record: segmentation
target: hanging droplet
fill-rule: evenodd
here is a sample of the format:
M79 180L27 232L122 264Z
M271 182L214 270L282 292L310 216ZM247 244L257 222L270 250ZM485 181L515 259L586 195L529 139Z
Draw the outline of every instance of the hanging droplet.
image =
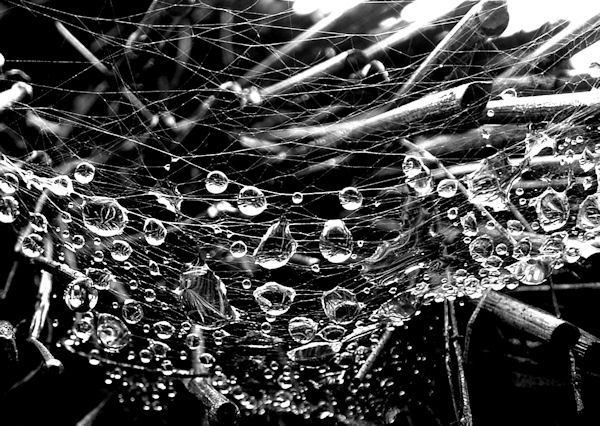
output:
M96 334L99 342L107 352L114 353L118 352L130 343L131 334L128 328L119 318L110 314L102 313L98 315Z
M438 183L437 190L438 195L442 198L450 198L456 195L458 187L458 182L454 179L443 179Z
M115 236L121 234L127 225L128 219L127 211L114 199L103 197L91 197L84 201L82 209L83 222L86 228L95 234L100 236L107 237Z
M175 332L175 328L170 322L166 321L158 321L153 324L153 329L158 338L165 340L171 338Z
M147 243L153 246L160 246L165 241L167 234L167 229L160 220L152 218L147 218L144 223L143 230L145 239Z
M212 171L206 176L205 186L208 192L212 194L220 194L224 192L228 187L229 181L228 177L223 172L219 171Z
M299 343L304 344L310 342L315 336L318 324L313 320L307 317L299 316L291 319L288 324L288 331L293 340Z
M261 310L268 315L273 316L278 316L288 311L290 308L296 296L296 291L289 287L281 285L275 282L269 282L253 290L253 295Z
M63 294L63 299L68 308L77 312L86 312L91 310L96 306L98 299L98 291L94 288L91 280L85 277L74 280L70 283L68 285Z
M11 195L15 193L19 186L19 179L15 174L11 173L6 173L2 176L0 176L0 191L7 195Z
M539 223L543 230L547 232L556 230L562 228L566 223L568 219L570 208L567 196L565 192L560 193L549 186L539 197L537 197L534 201Z
M333 263L342 263L349 259L352 254L353 248L353 237L343 221L339 219L328 220L324 225L319 242L319 249L324 258Z
M36 234L30 234L23 239L21 250L22 254L27 257L34 258L38 257L43 254L44 250L44 246L42 237Z
M341 205L345 210L352 211L356 210L362 206L363 198L362 194L354 187L346 187L339 192L338 197Z
M127 323L132 324L137 324L143 319L144 315L142 305L138 302L132 299L128 299L124 301L121 312L123 318Z
M95 166L88 162L82 162L77 165L74 174L75 180L81 184L87 184L91 182L94 178L95 174Z
M577 227L581 229L588 230L594 232L600 230L600 193L595 193L597 194L590 195L580 204L577 219Z
M111 247L110 252L112 258L117 261L122 262L126 261L131 255L133 251L131 245L127 242L123 240L114 240Z
M233 242L230 247L230 251L233 257L236 258L240 258L246 255L247 251L247 247L245 243L242 241L238 240Z
M179 286L175 291L179 298L185 310L186 315L203 329L210 330L215 330L237 320L238 317L234 309L231 307L227 298L225 286L221 280L206 264L202 266L194 266L182 273L180 277Z
M253 186L244 186L240 191L237 198L237 204L239 209L244 215L251 216L255 216L263 212L267 207L267 201L265 196L261 190Z
M483 262L494 253L494 245L493 241L488 235L483 235L476 238L470 243L469 247L469 251L472 258L474 260L477 262Z
M255 263L267 269L276 269L288 263L288 262L295 253L297 249L297 243L291 234L288 221L283 215L282 218L268 228L254 252Z
M327 317L334 322L339 324L346 325L351 323L362 309L362 304L358 302L355 294L351 291L338 286L331 290L324 292L321 299L323 309Z
M469 212L460 218L460 221L463 228L463 234L466 236L476 236L478 233L478 227L476 218L474 212Z
M17 201L11 196L5 196L0 198L0 223L13 223L20 213L19 210L19 205Z

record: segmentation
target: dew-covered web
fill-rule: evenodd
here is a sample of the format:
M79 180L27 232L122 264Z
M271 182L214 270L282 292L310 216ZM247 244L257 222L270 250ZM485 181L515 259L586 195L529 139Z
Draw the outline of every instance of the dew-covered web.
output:
M566 21L549 22L529 31L507 33L504 2L450 2L435 7L400 1L365 1L344 11L300 13L292 1L163 2L14 2L5 7L3 19L27 22L37 28L31 52L4 44L2 111L2 223L17 236L15 269L32 264L43 270L32 330L45 337L44 306L50 302L50 317L67 318L54 330L52 342L108 367L108 381L128 371L123 399L133 393L144 408L167 408L174 380L192 375L209 376L212 385L249 413L277 410L309 415L378 419L390 396L411 398L410 389L435 386L412 365L404 384L385 384L386 375L398 374L410 351L397 342L372 364L366 361L384 333L407 333L416 314L432 310L438 302L480 298L484 292L544 283L555 272L563 273L595 251L594 239L600 226L597 190L597 69L574 70L567 60L596 40L598 17L579 27ZM441 319L420 319L423 335L443 328ZM2 296L9 298L17 283L9 281ZM138 383L148 380L150 391L141 393ZM528 97L560 93L550 100Z

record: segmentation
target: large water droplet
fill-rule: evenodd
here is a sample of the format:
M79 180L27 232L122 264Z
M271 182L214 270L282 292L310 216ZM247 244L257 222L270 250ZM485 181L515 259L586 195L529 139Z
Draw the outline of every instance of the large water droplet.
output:
M355 294L351 291L338 286L331 290L324 292L321 299L323 309L327 317L333 322L344 325L350 324L356 317L362 308L362 304L358 302Z
M92 197L84 201L82 209L83 222L86 228L95 234L100 236L107 237L115 236L121 234L127 225L128 219L127 212L115 199L103 197Z
M261 310L271 316L278 316L288 311L290 308L296 296L296 291L289 287L281 285L275 282L269 282L253 290L253 295Z
M263 212L267 207L267 201L263 192L259 189L253 186L244 186L240 191L237 198L238 209L244 214L248 216L255 216Z
M600 194L596 193L585 198L585 200L580 205L577 220L577 227L581 229L592 231L596 231L600 230Z
M328 220L324 225L319 242L319 249L324 258L333 263L341 263L349 259L352 254L353 248L353 238L350 232L342 220L337 219L335 220Z
M82 162L77 165L74 174L75 180L81 184L87 184L91 182L94 178L95 174L95 167L91 163L87 162Z
M491 208L495 211L500 211L507 210L507 206L508 194L514 181L519 175L518 170L510 164L507 156L502 152L489 157L481 162L480 167L475 171L467 176L466 180L471 202L478 205Z
M551 274L553 269L553 265L556 259L551 256L536 256L534 257L525 257L513 264L506 267L507 270L517 279L522 283L528 285L537 285L543 283Z
M206 177L205 186L208 192L214 194L219 194L224 192L227 188L229 183L229 179L223 172L219 171L210 171Z
M567 222L570 210L568 199L565 192L558 192L549 186L539 197L534 200L539 223L543 230L547 232L556 230L562 228Z
M362 206L363 198L362 194L354 187L346 187L339 192L338 197L341 205L345 210L354 211Z
M161 221L153 218L149 218L145 220L143 228L144 236L147 243L153 246L158 246L162 244L165 240L167 235L167 230Z
M127 346L130 341L131 334L126 325L117 317L110 314L102 313L98 315L96 333L99 342L107 352L115 353Z
M69 283L63 294L63 299L68 308L77 312L88 312L96 306L98 299L98 291L93 286L92 281L88 278L79 278Z
M125 321L130 324L136 324L142 320L144 316L142 305L138 302L132 299L128 299L124 301L121 312L122 312L122 316Z
M11 196L5 196L0 198L0 223L11 223L15 221L19 214L19 205L17 201Z
M179 297L188 317L204 329L213 330L223 327L238 318L234 309L230 305L226 293L226 289L220 278L206 265L201 266L194 266L181 273L179 287L174 291Z
M291 319L288 324L288 331L293 340L299 343L304 344L310 342L314 337L316 333L317 327L317 323L313 320L307 317L299 316Z
M288 263L288 262L295 253L297 249L297 243L291 234L288 221L284 216L269 228L261 240L254 252L255 263L267 269L276 269Z

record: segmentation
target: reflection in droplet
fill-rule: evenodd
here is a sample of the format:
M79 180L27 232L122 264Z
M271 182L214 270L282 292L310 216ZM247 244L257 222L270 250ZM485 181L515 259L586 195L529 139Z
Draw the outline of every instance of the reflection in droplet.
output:
M69 283L63 294L63 299L68 308L77 312L86 312L92 309L96 306L98 299L98 291L93 287L92 282L89 278L80 278Z
M133 251L131 245L127 242L123 240L114 240L111 247L110 252L112 258L117 261L122 262L126 261L131 255Z
M143 230L145 239L147 243L153 246L159 246L165 241L167 234L167 230L163 223L160 220L152 218L147 218L144 223Z
M19 214L19 205L17 201L11 196L5 196L0 198L0 223L11 223L15 221Z
M107 237L115 236L121 234L127 225L128 219L127 211L113 198L101 197L90 197L84 201L82 209L83 222L86 228L95 234L100 236Z
M267 207L267 201L263 192L259 189L253 186L244 186L240 191L237 198L237 202L240 212L248 216L255 216L263 212Z
M331 290L324 292L321 299L323 309L327 317L334 322L339 324L346 325L351 323L356 317L362 308L362 304L358 302L355 294L351 291L338 286Z
M87 162L82 162L77 165L74 174L75 180L81 184L87 184L91 182L94 178L95 174L95 167L91 163Z
M124 301L121 312L123 318L127 323L132 324L136 324L141 321L144 316L142 305L138 302L132 299L128 299Z
M205 185L208 192L214 194L219 194L224 192L227 188L229 183L229 179L223 172L219 171L210 171L206 178Z
M289 287L281 285L275 282L269 282L253 290L253 295L257 303L262 311L271 316L278 316L288 311L290 308L296 296L296 291Z
M23 239L22 244L21 250L22 254L28 257L32 258L39 257L44 251L44 246L42 237L36 234L30 234Z
M535 199L536 212L538 216L538 220L543 230L547 232L556 230L562 228L566 223L568 219L570 208L567 196L565 192L560 193L549 186L541 195Z
M99 342L107 352L115 353L127 346L130 341L131 334L126 325L117 317L110 314L102 313L98 315L96 333Z
M299 343L304 344L310 342L314 337L316 333L317 327L317 323L313 320L307 317L299 316L291 319L288 324L288 331L293 340Z
M596 193L585 198L585 200L580 204L577 219L577 227L581 229L592 231L596 231L600 230L600 194Z
M362 206L363 201L363 197L356 187L346 187L340 191L338 195L341 206L346 210L352 211L356 210Z

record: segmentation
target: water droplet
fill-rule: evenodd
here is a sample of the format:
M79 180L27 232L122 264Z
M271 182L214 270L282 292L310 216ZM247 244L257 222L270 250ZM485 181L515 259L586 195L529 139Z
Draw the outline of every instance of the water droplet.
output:
M16 175L12 173L6 173L0 177L0 191L7 195L11 195L15 193L19 186L19 181Z
M583 171L587 172L591 170L595 167L596 163L596 159L593 153L586 147L581 154L581 155L579 159L579 164Z
M83 317L76 320L73 326L73 331L76 336L84 342L87 342L91 337L93 333L94 329L92 319Z
M585 198L585 200L580 204L577 219L577 227L581 229L592 231L596 231L600 230L600 194L596 193Z
M404 292L395 296L390 300L384 303L372 314L371 319L382 322L389 322L394 326L400 326L404 324L404 322L414 316L418 308L418 301L416 297L408 292Z
M92 282L89 278L79 278L69 283L63 294L63 299L68 308L77 312L88 312L96 306L98 299L98 291L93 287Z
M295 204L299 204L303 202L303 194L299 192L294 192L292 195L292 202Z
M305 344L311 341L314 337L316 333L317 327L317 323L311 319L306 317L295 317L289 321L288 327L288 331L293 340L299 343Z
M230 247L230 251L233 257L236 258L240 258L246 255L247 251L247 247L245 243L242 241L238 240L233 242Z
M323 309L327 317L332 321L338 324L346 325L351 323L362 309L362 305L358 302L355 294L351 291L338 286L331 290L324 292L321 299Z
M336 354L340 351L342 343L338 342L334 343L322 342L312 342L286 352L288 357L291 361L301 364L312 365L318 365L326 363L332 360Z
M220 328L232 322L237 320L237 315L234 309L230 306L227 298L225 286L221 280L206 264L202 266L194 266L182 273L180 277L179 287L174 291L178 295L185 310L186 315L203 329L212 330Z
M214 194L220 194L224 192L227 188L229 183L229 179L223 172L219 171L212 171L206 176L205 186L208 192Z
M43 254L44 250L44 246L42 237L36 234L31 234L23 239L21 251L26 257L34 258L38 257Z
M32 229L37 232L46 233L47 231L48 223L47 219L43 214L39 213L32 213L30 216L30 224Z
M253 290L253 295L261 310L268 315L273 316L278 316L288 311L296 296L296 291L292 288L281 285L275 282L269 282Z
M486 112L487 117L491 118L494 117L495 113L494 110L490 109Z
M524 229L524 225L520 222L517 220L508 220L507 223L507 229L510 234L514 237L518 237L519 236L523 233Z
M81 184L87 184L91 182L94 178L95 174L95 166L88 162L82 162L77 165L74 174L75 180Z
M476 236L478 233L478 227L476 218L474 212L469 212L460 218L460 221L463 228L463 234L467 236Z
M560 193L549 186L539 197L537 197L534 201L539 223L543 230L547 232L556 230L562 228L567 222L570 210L568 199L565 192Z
M506 267L507 270L517 279L522 283L528 285L537 285L543 283L552 273L554 258L550 256L537 256L533 257L525 257L519 260L515 263Z
M458 187L458 182L454 179L443 179L438 183L437 190L438 195L443 198L450 198L456 195Z
M166 321L159 321L153 324L153 329L158 338L165 340L171 338L175 332L175 328L170 322Z
M483 235L476 238L470 243L469 247L469 251L472 258L474 260L477 262L483 262L494 253L494 245L493 241L488 235Z
M156 293L153 289L149 288L144 290L144 298L146 302L152 302L156 300Z
M95 234L100 236L107 237L115 236L121 234L127 225L128 219L127 212L115 199L103 197L92 197L84 201L82 209L83 222L86 228Z
M341 205L345 210L352 211L356 210L362 206L363 201L363 197L356 187L347 187L338 192L338 197Z
M92 282L94 287L99 290L107 290L111 288L111 286L116 280L115 276L106 268L102 269L94 268L87 268L85 272L86 276L90 278Z
M253 186L244 186L240 191L237 198L237 204L239 209L244 215L251 216L255 216L263 212L267 207L267 201L265 196L261 190Z
M213 367L216 360L214 356L207 352L205 352L200 355L198 359L202 367L206 369L210 369Z
M432 193L434 189L433 178L432 178L430 169L426 166L422 164L420 172L416 175L406 179L406 184L416 192L419 196L424 197Z
M411 155L407 155L404 159L402 165L402 170L407 179L414 178L418 176L422 172L423 164L421 159Z
M121 312L123 318L127 323L132 324L137 324L143 319L144 315L142 305L138 302L132 299L128 299L124 301Z
M251 280L246 278L242 280L242 286L245 290L249 290L251 287Z
M126 325L117 317L110 314L102 313L98 315L96 333L99 342L107 352L116 353L129 344L131 335Z
M129 243L123 240L114 240L111 247L110 252L112 258L117 261L122 262L126 261L130 256L132 254L133 250Z
M450 208L449 208L447 212L447 217L451 220L453 220L457 218L458 216L458 208L454 207Z
M195 334L188 334L185 339L185 343L188 348L192 350L199 348L202 344L202 340L200 336Z
M325 222L319 241L319 249L324 258L333 263L342 263L349 259L353 250L353 238L350 232L342 220L336 219Z
M83 236L81 235L74 235L72 238L72 244L75 249L81 249L85 244L85 240Z
M334 324L330 324L323 328L318 334L322 339L328 342L337 342L341 340L346 333L346 329L339 325Z
M14 222L18 215L20 214L19 209L19 205L17 201L11 196L5 196L0 198L0 223L10 223Z
M267 269L276 269L287 264L296 251L297 247L297 243L291 234L288 221L283 215L282 218L272 225L269 228L261 240L254 252L255 263Z
M152 218L147 218L144 223L143 230L145 239L147 243L153 246L159 246L165 241L167 234L167 229L160 220Z

